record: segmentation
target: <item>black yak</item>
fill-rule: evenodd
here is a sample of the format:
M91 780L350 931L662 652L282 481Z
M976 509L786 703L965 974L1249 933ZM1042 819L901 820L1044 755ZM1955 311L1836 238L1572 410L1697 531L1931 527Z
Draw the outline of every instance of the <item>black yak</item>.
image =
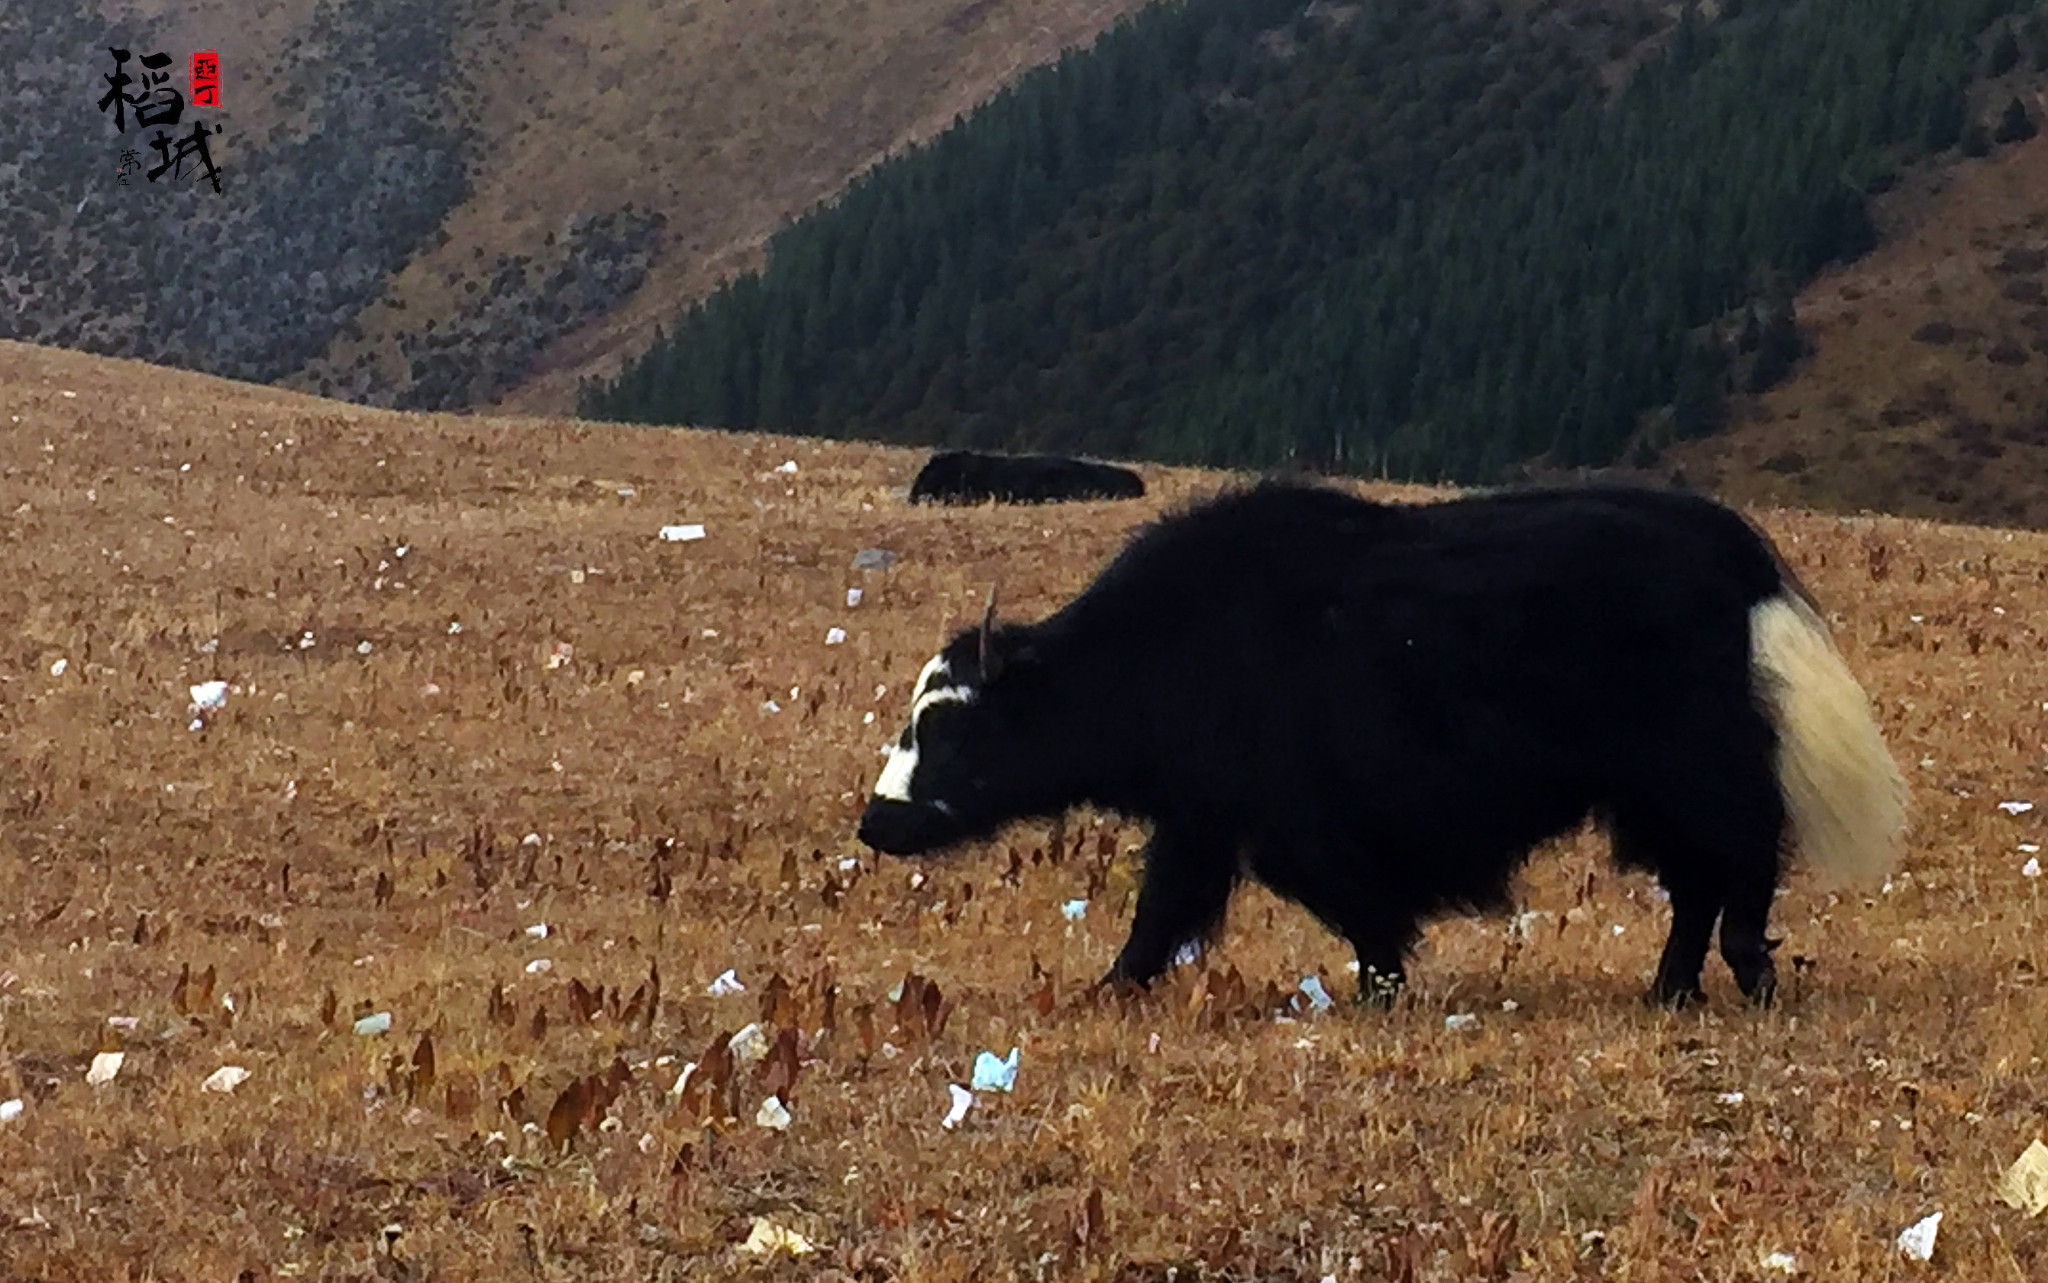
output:
M1006 822L1088 804L1152 823L1129 937L1103 982L1150 983L1184 946L1216 931L1237 880L1248 876L1305 907L1356 949L1364 996L1389 996L1404 982L1403 960L1431 916L1507 909L1510 881L1532 847L1594 816L1607 828L1617 864L1654 873L1669 894L1673 919L1650 997L1673 1006L1695 999L1717 917L1721 953L1745 996L1768 1004L1776 981L1765 924L1781 877L1781 842L1823 875L1881 876L1906 822L1906 786L1816 607L1765 537L1741 515L1703 496L1612 487L1509 490L1414 506L1372 503L1331 488L1265 481L1164 519L1138 534L1079 597L1037 624L983 624L956 634L918 677L909 718L859 823L860 840L885 854L930 855L994 833Z
M967 451L945 451L932 454L913 483L908 496L911 502L979 503L990 500L1011 503L1037 503L1092 499L1142 498L1144 483L1134 471L1118 466L1060 456L996 454Z

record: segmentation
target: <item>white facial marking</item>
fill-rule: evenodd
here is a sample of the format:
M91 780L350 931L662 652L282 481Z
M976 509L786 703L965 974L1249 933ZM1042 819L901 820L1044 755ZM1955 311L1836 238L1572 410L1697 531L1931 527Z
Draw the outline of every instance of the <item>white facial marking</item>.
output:
M883 799L908 803L910 799L910 787L917 761L916 748L906 750L891 744L888 750L888 760L875 787L875 795Z
M887 747L888 760L875 787L875 795L883 799L907 803L911 801L911 787L918 760L916 744L918 721L929 708L944 703L972 703L975 693L969 686L949 684L952 674L943 656L934 656L922 669L914 689L910 719L910 748L897 744Z

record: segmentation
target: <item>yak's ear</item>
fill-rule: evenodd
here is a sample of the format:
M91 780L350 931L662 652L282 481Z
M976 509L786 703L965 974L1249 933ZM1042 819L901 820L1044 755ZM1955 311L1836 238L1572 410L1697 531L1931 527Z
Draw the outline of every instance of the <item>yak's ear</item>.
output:
M992 645L992 634L994 626L997 597L997 589L992 585L989 591L979 632L978 645L978 664L981 680L984 684L994 680L1000 667L997 653Z

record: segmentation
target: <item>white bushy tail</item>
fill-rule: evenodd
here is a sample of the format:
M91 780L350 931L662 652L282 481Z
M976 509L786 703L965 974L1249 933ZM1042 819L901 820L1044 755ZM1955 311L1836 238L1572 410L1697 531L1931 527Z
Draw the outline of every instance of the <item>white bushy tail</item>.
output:
M1776 769L1797 859L1833 881L1876 881L1891 870L1906 823L1906 784L1875 722L1868 697L1844 662L1824 621L1791 587L1757 604L1750 613L1752 677L1779 734Z

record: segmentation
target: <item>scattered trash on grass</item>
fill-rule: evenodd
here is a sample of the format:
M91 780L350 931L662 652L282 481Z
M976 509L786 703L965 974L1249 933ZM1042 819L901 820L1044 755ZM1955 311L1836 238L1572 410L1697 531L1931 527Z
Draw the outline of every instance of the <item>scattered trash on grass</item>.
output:
M887 569L899 559L897 554L885 549L877 548L863 548L856 553L852 561L852 568L862 570L876 570Z
M1309 1000L1314 1011L1321 1012L1333 1006L1334 1002L1317 976L1311 975L1303 978L1299 985L1300 990Z
M1478 1027L1479 1021L1477 1014L1467 1013L1457 1013L1445 1017L1445 1029L1450 1030L1468 1030Z
M942 1121L942 1126L949 1130L957 1126L974 1102L974 1097L970 1091L956 1084L948 1084L951 1095L951 1107Z
M974 1064L971 1083L973 1091L999 1090L1005 1092L1012 1092L1020 1060L1020 1049L1013 1046L1006 1058L999 1058L989 1051L980 1052Z
M191 706L194 712L200 712L216 710L224 706L228 693L228 683L223 680L214 680L190 686Z
M847 635L843 629L835 626L828 629L825 639L825 645L837 645L846 642Z
M2000 809L2010 815L2016 816L2031 811L2035 805L2030 801L2005 801L1998 804Z
M741 1250L756 1255L767 1255L779 1251L799 1255L814 1251L813 1245L799 1234L761 1217L754 1217L748 1239L741 1245Z
M4 1101L0 1101L0 1123L10 1122L21 1116L25 1107L24 1101L18 1097Z
M1088 903L1086 899L1074 899L1063 903L1061 907L1062 915L1070 922L1083 920Z
M353 1032L361 1036L373 1036L388 1032L392 1026L392 1018L390 1012L380 1012L362 1017L354 1022Z
M1924 1262L1931 1260L1939 1226L1944 1213L1937 1211L1901 1231L1897 1238L1897 1249L1908 1258Z
M739 1069L746 1069L766 1058L771 1048L765 1031L759 1023L750 1023L733 1035L728 1042L728 1047L733 1055L735 1066Z
M86 1075L87 1084L101 1085L112 1080L118 1073L125 1059L125 1053L118 1051L103 1051L94 1056Z
M202 1082L201 1091L224 1093L230 1093L241 1083L250 1077L250 1071L240 1066L228 1065L220 1068Z
M2048 1204L2048 1146L2036 1137L2005 1172L1998 1183L1995 1191L2003 1201L2030 1217L2038 1215Z
M757 1112L755 1119L756 1124L765 1129L780 1131L786 1130L792 1121L790 1113L777 1096L770 1095L762 1104Z
M846 589L846 604L848 608L858 607L863 598L863 590L857 586Z
M685 542L705 538L705 528L701 523L664 525L660 531L660 539L669 542Z
M707 986L707 993L711 996L723 996L743 992L745 987L737 978L736 969L728 969Z

